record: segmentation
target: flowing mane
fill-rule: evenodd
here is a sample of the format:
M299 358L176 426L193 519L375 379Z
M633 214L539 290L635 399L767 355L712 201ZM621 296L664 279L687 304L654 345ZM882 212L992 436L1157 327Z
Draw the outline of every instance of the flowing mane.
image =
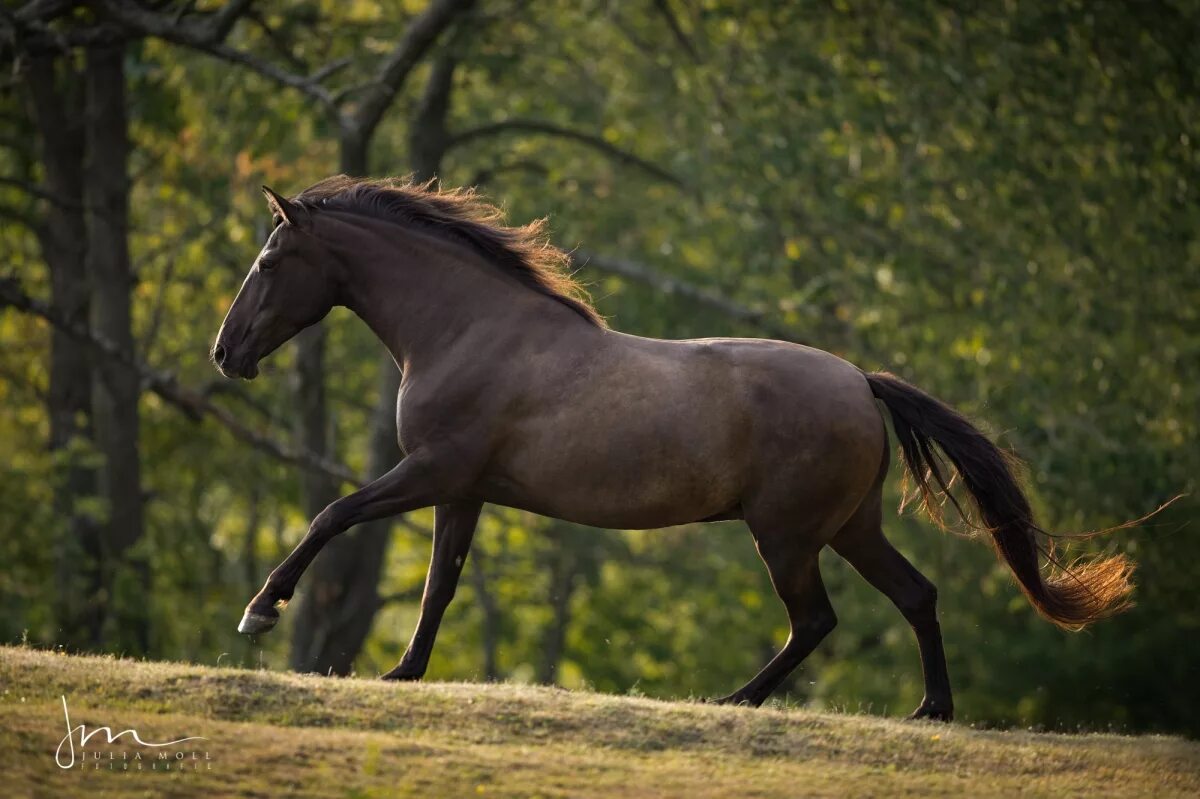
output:
M311 210L339 210L421 227L440 236L466 244L529 288L552 298L570 308L592 324L603 327L605 323L592 304L586 290L569 272L570 256L549 242L545 234L546 220L541 218L521 227L505 226L503 212L469 188L446 190L432 188L434 181L415 183L408 179L362 179L339 175L324 179L301 192L293 201Z

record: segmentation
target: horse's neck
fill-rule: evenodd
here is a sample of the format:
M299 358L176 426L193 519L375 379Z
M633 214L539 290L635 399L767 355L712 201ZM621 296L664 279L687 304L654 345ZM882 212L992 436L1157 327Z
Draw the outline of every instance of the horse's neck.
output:
M495 337L515 334L524 319L541 317L539 311L555 314L558 308L536 308L541 300L548 306L560 305L517 284L456 243L408 231L389 224L386 238L378 236L346 250L354 255L343 260L347 265L345 304L358 315L386 346L403 369L436 360L466 335Z

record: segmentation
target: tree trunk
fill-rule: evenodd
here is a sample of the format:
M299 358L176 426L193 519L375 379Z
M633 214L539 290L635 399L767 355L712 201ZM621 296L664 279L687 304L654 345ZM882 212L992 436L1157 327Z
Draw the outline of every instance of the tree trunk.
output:
M480 607L482 616L481 633L484 678L488 681L495 681L499 679L498 651L500 636L500 619L499 608L491 591L483 549L476 543L469 560L469 569L471 582L475 598Z
M247 596L253 596L262 585L263 575L260 574L257 541L259 530L263 523L262 504L262 486L255 484L249 487L248 506L245 523L245 536L242 543L241 563L244 579L244 591ZM256 665L254 661L255 653L259 644L249 636L240 636L243 640L239 648L238 661L243 667L252 668Z
M350 672L370 625L377 602L376 588L383 554L378 543L366 548L361 541L363 529L355 528L331 541L309 569L307 589L300 596L292 639L291 666L296 671L344 675ZM328 458L326 392L324 380L324 332L317 326L304 331L298 339L297 372L301 419L301 446ZM343 174L365 175L368 141L359 131L344 131L340 144L340 167ZM311 519L337 496L337 486L321 475L310 473L304 478L306 512ZM371 477L383 473L375 470L375 438L372 434L368 466ZM364 622L354 608L372 606ZM376 550L377 557L368 557L367 548Z
M60 545L56 549L56 618L59 631L56 642L73 649L95 648L100 642L102 619L99 601L100 522L84 502L97 493L97 474L87 462L92 440L92 368L85 345L56 326L52 331L48 401L49 445L55 456L54 504L57 517L65 522ZM54 58L42 55L32 58L27 76L34 120L40 141L40 158L44 173L42 188L49 199L36 234L51 278L51 306L69 322L85 328L89 317L89 288L86 259L86 231L83 210L83 133L79 115L67 112L79 99L67 96L79 82L73 70L65 89L60 91Z
M295 394L298 408L297 435L299 447L323 458L332 458L328 432L329 422L325 381L325 327L316 325L301 332L296 339ZM318 578L326 560L335 556L344 544L344 535L329 543L311 568L308 587L300 596L293 633L291 664L294 670L327 672L329 667L313 658L314 650L320 651L319 644L324 638L322 621L328 617L326 606L344 585ZM311 520L338 497L338 485L328 475L309 469L302 474L303 503L306 516Z
M360 525L329 543L309 570L309 587L300 600L292 645L292 667L299 671L348 675L370 631L380 604L378 590L394 520L385 519ZM446 142L445 119L455 63L446 57L436 61L426 92L411 125L410 146L414 178L423 181L437 176ZM401 379L400 371L389 353L383 352L379 360L379 396L371 416L368 461L369 477L376 478L391 469L400 459L396 426L396 405ZM344 131L341 143L341 170L348 175L367 174L369 137L362 131ZM307 390L319 390L314 382Z
M568 538L569 533L560 522L553 522L548 532L549 543L554 548L551 554L549 599L553 615L543 637L542 655L537 676L538 683L553 684L557 681L558 670L565 648L567 627L570 621L570 603L577 583L578 565L575 552Z
M93 332L134 356L130 298L134 282L128 252L128 149L123 45L91 46L86 53L84 122L86 134L85 190L87 269L91 277L92 292L90 313ZM105 462L101 477L101 490L108 503L102 541L106 642L127 652L146 652L149 642L146 591L148 572L144 559L132 549L141 538L143 527L139 453L138 374L118 363L102 361L94 365L92 397L96 442Z
M392 522L385 520L358 526L330 542L310 568L309 587L301 596L292 645L292 667L298 671L348 675L368 634L379 606L378 585L383 573ZM372 416L369 467L372 477L381 474L397 462L399 455L395 434L394 405L399 386L399 371L390 358L380 377L382 395L393 397L386 419L379 419L379 405ZM376 432L382 428L388 431L385 436Z

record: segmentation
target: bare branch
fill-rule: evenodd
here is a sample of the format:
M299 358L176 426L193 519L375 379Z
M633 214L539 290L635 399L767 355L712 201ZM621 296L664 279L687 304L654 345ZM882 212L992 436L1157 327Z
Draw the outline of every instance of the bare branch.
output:
M345 57L333 61L320 68L309 76L309 81L320 84L354 62L352 57Z
M95 5L112 24L103 23L70 31L56 32L45 26L42 17L61 8L57 0L33 0L13 18L35 36L31 43L43 48L61 49L117 40L130 33L162 39L247 68L285 87L297 89L326 109L342 127L351 129L360 135L373 131L406 78L447 26L463 11L472 6L475 0L436 0L411 23L401 39L381 65L374 79L360 89L364 97L353 117L341 114L340 106L351 92L330 93L320 83L351 62L347 59L339 59L307 76L295 74L255 54L224 45L224 40L238 19L249 12L254 0L231 0L216 13L201 20L186 22L130 0L95 0Z
M161 38L180 44L188 45L225 61L243 66L286 87L297 89L321 105L328 111L340 119L340 112L332 94L322 87L314 76L301 76L287 71L271 63L243 51L221 45L190 44L189 42L165 36ZM314 74L320 75L324 69Z
M410 24L401 39L380 67L375 79L369 87L352 120L353 129L361 136L374 130L407 76L443 31L458 15L471 7L475 0L433 0L429 7Z
M298 89L333 113L337 114L337 107L331 95L312 78L291 73L250 53L227 46L222 40L237 17L224 20L219 26L207 20L203 25L180 24L168 17L126 0L99 0L99 4L108 16L126 28L144 36L150 36L191 48L229 62L243 66L286 87ZM250 3L233 0L223 11L236 6L239 15L248 10Z
M544 121L527 119L510 119L462 131L450 139L447 149L462 145L473 140L495 135L521 132L552 136L571 140L587 146L620 163L640 170L677 188L687 189L685 182L664 168L620 148L598 136Z
M35 232L40 231L41 220L35 215L18 208L0 203L0 218L6 218L18 223Z
M25 192L29 195L72 210L80 210L85 208L83 204L69 198L58 196L44 188L20 179L4 176L0 176L0 185L13 187Z
M423 592L423 587L415 587L408 590L382 595L377 598L377 607L381 608L387 605L397 603L403 603L416 601L421 599Z
M143 387L179 409L194 420L211 418L232 432L236 438L284 462L329 475L335 479L358 486L363 484L361 478L346 466L304 451L292 449L247 425L232 413L214 404L200 393L180 385L173 374L153 368L136 360L133 356L108 340L98 337L80 325L71 323L48 304L24 293L14 279L0 279L0 305L7 305L23 312L38 316L92 348L96 355L115 361L138 373Z
M694 46L681 27L667 0L654 0L654 6L664 18L676 41L694 63L700 63L700 57Z
M76 4L75 0L31 0L12 15L16 20L22 22L48 22L70 10Z
M773 319L766 311L733 301L712 290L670 276L643 264L628 260L595 255L577 251L574 255L575 263L582 268L594 269L634 280L666 294L680 296L716 311L734 320L751 326L777 339L801 343L805 343L796 331Z
M206 21L206 25L209 39L215 42L220 42L225 40L239 18L249 12L255 0L231 0Z
M128 35L119 26L108 23L99 23L88 26L57 30L41 19L21 19L0 9L0 45L0 60L13 57L13 46L20 52L37 53L65 53L74 47L104 46L121 42Z
M488 167L484 167L476 171L470 180L468 185L479 188L490 182L499 175L515 172L523 172L544 177L549 174L550 170L545 164L533 159L515 159L503 161Z
M131 26L142 33L168 39L164 34L168 29L193 45L203 42L212 45L220 44L226 39L238 20L249 12L255 0L230 0L214 12L206 14L201 18L185 22L183 18L192 10L192 3L183 4L174 14L159 13L143 4L126 0L99 0L96 4L108 16L124 25Z
M282 37L277 29L272 27L261 13L252 10L246 14L246 18L258 28L272 45L275 52L294 69L300 71L308 71L308 64L294 53L289 42Z

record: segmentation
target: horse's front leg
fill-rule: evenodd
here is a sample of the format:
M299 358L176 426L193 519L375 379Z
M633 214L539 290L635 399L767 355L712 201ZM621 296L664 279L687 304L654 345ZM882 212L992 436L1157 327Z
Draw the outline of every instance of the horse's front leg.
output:
M282 605L292 598L298 580L327 542L356 524L407 512L446 501L461 487L461 471L430 453L418 451L411 454L390 471L358 491L334 501L314 518L307 533L290 555L271 573L262 589L250 602L238 627L239 632L246 634L262 633L274 627L280 616L276 605Z
M477 501L465 501L459 503L438 505L435 510L435 523L432 552L416 629L401 662L382 678L390 680L418 680L425 673L444 612L455 595L458 582L473 539L482 504Z

